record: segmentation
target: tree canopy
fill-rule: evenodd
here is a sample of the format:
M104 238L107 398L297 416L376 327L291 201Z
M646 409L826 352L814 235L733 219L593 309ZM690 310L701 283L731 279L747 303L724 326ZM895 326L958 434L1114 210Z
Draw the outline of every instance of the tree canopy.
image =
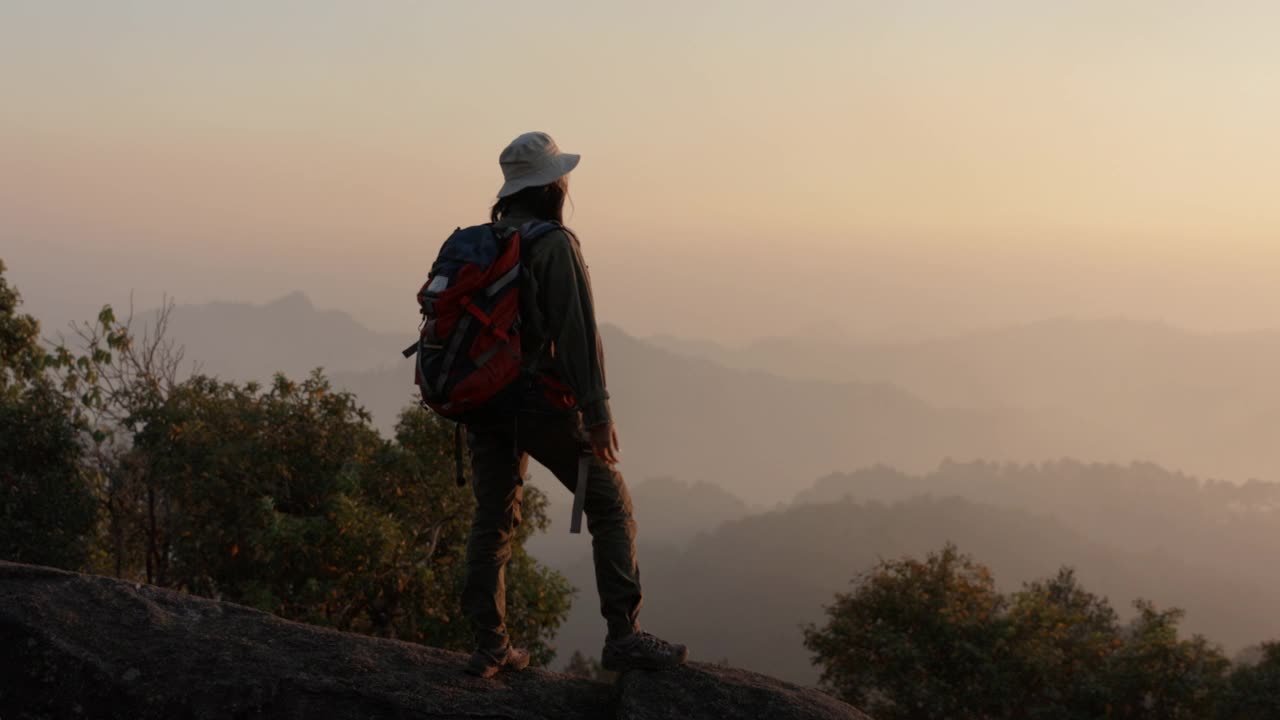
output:
M0 264L0 558L104 573L245 604L291 619L448 648L469 649L473 641L459 604L463 559L474 506L470 492L454 485L452 428L414 404L403 410L393 438L381 437L354 395L334 389L319 369L300 381L278 375L266 386L179 373L181 350L164 339L168 307L141 333L106 307L94 322L77 326L78 346L43 350L36 320L18 313L19 295L5 283ZM550 662L555 631L566 618L573 590L564 578L537 563L523 548L528 538L547 528L546 498L529 487L508 573L508 624L513 640L529 648L538 662Z
M1267 683L1266 674L1229 676L1230 664L1220 650L1199 636L1184 638L1178 632L1181 610L1160 610L1147 601L1135 602L1136 616L1122 623L1108 601L1081 588L1070 568L1007 595L996 591L991 572L951 544L922 560L908 558L886 561L856 580L853 592L839 594L827 611L826 625L806 627L804 641L823 670L822 682L850 702L885 720L1035 718L1039 719L1108 718L1144 719L1209 718L1222 710L1227 688L1239 684L1241 693L1255 698L1254 685Z
M46 370L53 360L40 344L40 325L33 317L20 313L21 295L5 281L5 265L0 260L0 557L18 561L75 569L85 562L89 555L88 538L96 521L96 505L88 477L81 467L83 455L72 404Z

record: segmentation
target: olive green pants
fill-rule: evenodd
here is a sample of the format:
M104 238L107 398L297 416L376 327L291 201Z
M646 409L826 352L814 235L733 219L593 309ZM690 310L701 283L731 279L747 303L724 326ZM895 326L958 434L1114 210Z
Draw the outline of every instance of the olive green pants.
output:
M509 642L505 625L506 599L504 569L511 556L513 538L521 520L523 484L530 455L550 470L571 493L576 488L580 449L586 438L578 413L555 413L513 412L492 420L467 426L477 506L467 549L467 563L462 605L474 631L478 648L499 649ZM630 496L621 474L593 457L590 468L584 509L591 538L597 587L610 638L626 636L638 629L637 617L643 601L635 550L636 529Z

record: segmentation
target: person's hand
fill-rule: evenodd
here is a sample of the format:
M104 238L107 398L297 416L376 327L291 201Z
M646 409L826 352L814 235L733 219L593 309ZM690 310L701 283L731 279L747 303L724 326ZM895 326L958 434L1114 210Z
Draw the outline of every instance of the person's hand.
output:
M619 455L620 449L618 433L615 425L611 423L605 423L589 429L588 433L593 455L610 467L616 465L619 461Z

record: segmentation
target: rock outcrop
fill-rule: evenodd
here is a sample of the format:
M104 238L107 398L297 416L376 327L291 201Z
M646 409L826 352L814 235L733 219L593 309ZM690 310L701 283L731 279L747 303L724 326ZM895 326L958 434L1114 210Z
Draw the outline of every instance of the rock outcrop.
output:
M763 718L777 719L832 718L867 720L865 715L821 693L741 670L698 664L668 673L628 672L613 686L536 669L486 682L463 674L464 655L407 643L344 633L287 621L250 608L102 577L75 574L47 568L0 562L0 719L11 720L42 718L218 719L229 718L360 718L512 720Z

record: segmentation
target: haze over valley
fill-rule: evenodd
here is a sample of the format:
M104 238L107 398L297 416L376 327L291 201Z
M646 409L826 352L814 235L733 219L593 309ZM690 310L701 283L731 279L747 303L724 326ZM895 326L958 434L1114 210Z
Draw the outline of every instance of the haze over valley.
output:
M646 623L687 636L710 656L804 683L817 680L797 635L800 623L819 620L822 605L879 558L924 553L950 540L989 564L1008 589L1073 565L1086 585L1110 597L1121 610L1137 598L1153 598L1188 610L1187 626L1237 651L1280 629L1270 609L1280 602L1280 585L1265 559L1280 551L1280 485L1263 472L1278 452L1265 423L1280 414L1280 383L1262 370L1280 351L1270 333L1206 335L1155 324L1061 319L974 336L904 343L838 345L803 339L768 339L737 350L705 342L637 338L614 326L605 327L610 379L624 450L622 469L633 486L647 589ZM299 291L267 304L227 303L175 307L169 331L204 372L228 378L265 380L278 370L295 378L322 366L337 386L354 392L386 434L402 408L416 401L411 365L397 354L411 334L373 333L341 311L318 309ZM533 554L567 575L581 591L558 641L562 657L599 652L587 543L566 533L570 496L539 467L532 481L550 496L551 531L530 540ZM1187 465L1210 466L1219 458L1231 473L1187 473ZM1220 434L1252 425L1254 433Z
M478 675L521 664L522 653L494 654L505 637L604 700L602 662L674 665L684 654L814 686L880 720L1083 718L1246 720L1280 718L1280 226L1280 3L772 0L603 2L212 2L3 0L0 10L0 561L112 576L125 598L144 583L356 633L467 653ZM646 641L626 632L635 594L624 497L607 484L592 500L603 581L597 590L590 534L569 534L572 495L536 464L525 495L510 491L505 424L478 433L490 451L484 507L455 479L458 428L423 406L404 349L422 338L424 359L444 347L440 384L505 391L517 358L491 339L538 328L527 301L568 326L552 340L592 418L604 417L589 318L600 331L622 472L634 502ZM440 345L421 332L418 292L453 229L525 216L563 220L581 253L543 245L506 246L481 310L469 296L439 314ZM702 698L735 674L695 664L662 677ZM39 620L45 576L8 563L11 585ZM456 259L492 257L495 234L460 232ZM479 264L432 276L431 285L457 291ZM589 443L602 461L613 457L611 434L598 422ZM559 426L540 426L567 456L579 437ZM600 606L611 608L611 653L603 654ZM181 363L152 334L161 318ZM492 613L505 572L508 613Z

